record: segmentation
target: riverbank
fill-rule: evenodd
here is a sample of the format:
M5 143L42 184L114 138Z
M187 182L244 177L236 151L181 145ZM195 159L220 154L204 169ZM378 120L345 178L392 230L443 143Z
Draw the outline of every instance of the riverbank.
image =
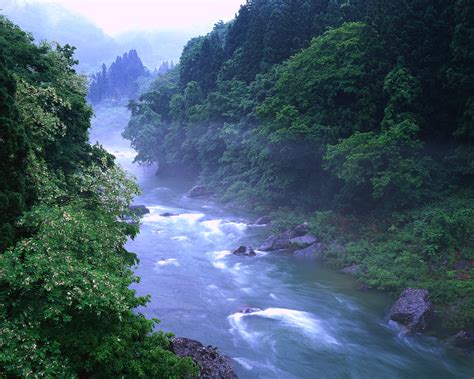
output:
M435 305L435 317L431 333L446 339L460 330L472 330L474 323L474 314L473 261L470 256L472 247L472 215L474 214L471 202L472 195L467 192L450 197L450 202L443 201L435 203L407 212L398 213L388 217L366 217L344 216L335 212L317 212L310 214L287 211L270 212L270 217L273 221L273 232L279 232L307 221L309 232L318 237L325 246L319 253L319 257L329 266L338 271L349 267L358 268L351 271L361 283L361 287L380 290L388 293L395 297L408 287L424 288L428 290Z
M187 197L186 193L194 184L188 180L155 176L156 166L142 166L132 163L135 154L126 141L120 138L120 133L127 121L126 116L118 123L103 129L107 132L100 134L101 125L96 124L93 133L129 172L135 176L143 193L135 199L135 204L143 204L151 210L142 220L140 234L127 243L127 248L136 253L140 261L135 271L142 280L133 286L139 295L151 295L150 304L138 310L147 316L161 319L160 328L219 348L219 352L233 359L237 376L245 378L355 377L408 377L414 373L420 377L441 378L470 377L473 369L470 358L461 352L447 347L443 342L428 336L412 337L405 334L386 318L392 302L385 294L373 290L362 292L357 289L353 278L342 274L321 264L310 265L305 261L278 254L260 253L252 257L232 255L231 251L241 245L259 246L272 231L270 227L247 225L254 221L254 214L240 209L227 208L213 199ZM260 312L242 315L241 310L246 307L261 308ZM177 216L160 216L167 213Z

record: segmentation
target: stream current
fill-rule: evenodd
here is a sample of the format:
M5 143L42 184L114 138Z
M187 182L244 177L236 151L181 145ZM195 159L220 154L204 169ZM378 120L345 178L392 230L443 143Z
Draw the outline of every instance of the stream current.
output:
M151 294L151 302L139 311L147 316L160 319L159 328L218 347L220 352L232 358L238 378L472 378L474 374L474 356L449 347L442 341L429 336L409 336L386 317L391 301L384 294L358 290L355 281L316 262L300 260L285 254L259 252L256 257L238 257L229 252L240 245L258 246L270 232L267 227L248 226L255 217L224 208L212 200L187 198L185 194L193 184L185 181L161 179L155 175L156 168L132 163L136 154L121 134L128 120L128 112L123 108L97 108L91 133L91 142L98 141L117 158L117 162L137 179L142 191L134 202L148 207L151 212L142 218L140 234L126 245L127 249L137 254L141 261L135 271L142 281L134 286L139 295ZM252 314L241 314L238 310L249 306L263 309ZM166 212L180 214L172 217L159 216Z

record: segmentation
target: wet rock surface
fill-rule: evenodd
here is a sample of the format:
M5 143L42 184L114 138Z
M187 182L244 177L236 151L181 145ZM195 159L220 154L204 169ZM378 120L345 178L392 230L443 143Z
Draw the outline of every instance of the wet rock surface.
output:
M238 248L232 251L232 254L240 256L255 256L256 254L252 247L250 246L239 246Z
M271 220L269 216L263 216L259 218L252 224L257 225L266 225L271 223Z
M166 212L159 215L162 217L166 217L179 216L179 214L177 213L172 213Z
M131 213L140 217L146 214L150 213L150 211L146 206L142 205L131 205L130 204L129 209Z
M183 357L189 357L199 366L200 370L199 378L214 379L214 378L225 379L236 379L237 377L231 364L231 359L223 355L219 354L216 347L210 346L206 347L199 342L191 339L179 337L176 337L171 340L171 350L177 355Z
M408 288L401 293L399 298L390 310L390 319L391 319L407 326L410 332L421 332L428 328L430 323L433 311L432 303L430 300L428 291L424 289Z
M305 234L307 235L295 237L290 239L290 244L295 247L302 248L308 247L309 246L317 242L318 242L318 238L312 235L309 234Z
M253 313L258 312L263 310L257 307L245 307L238 311L240 312L238 313L249 314Z
M215 193L213 190L207 187L197 185L199 186L195 186L192 188L187 192L187 196L191 198L201 197L205 197L214 195Z
M292 228L288 229L281 233L269 236L262 244L258 249L264 251L269 251L290 249L292 245L291 240L296 238L305 236L308 231L308 224L304 223Z
M448 342L452 344L453 346L465 349L474 350L474 331L461 331L456 334L448 339Z

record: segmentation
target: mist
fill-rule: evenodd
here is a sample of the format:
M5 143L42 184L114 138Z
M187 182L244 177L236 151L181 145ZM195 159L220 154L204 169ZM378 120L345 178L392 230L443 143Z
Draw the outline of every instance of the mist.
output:
M140 1L131 3L111 1L86 1L62 0L58 1L26 0L5 0L1 6L1 12L22 28L32 33L36 41L53 41L62 44L69 44L76 47L76 57L79 61L78 71L89 74L98 71L103 63L109 65L119 56L132 49L136 49L145 66L152 70L159 67L162 62L171 61L178 62L184 45L191 38L199 34L206 34L218 20L231 20L242 1L221 1L209 0L201 2L187 1Z
M244 378L471 378L474 370L474 8L473 0L19 0L0 0L0 333L0 377L109 378Z

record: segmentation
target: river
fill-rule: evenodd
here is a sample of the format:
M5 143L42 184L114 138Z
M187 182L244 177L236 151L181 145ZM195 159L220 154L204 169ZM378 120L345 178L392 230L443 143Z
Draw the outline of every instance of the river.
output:
M247 226L253 217L223 207L213 201L187 198L185 194L192 184L185 181L168 181L155 176L156 168L132 164L135 153L120 135L128 120L128 114L124 108L103 107L96 110L90 141L99 141L127 171L135 176L142 190L134 203L146 205L151 211L142 220L140 235L127 243L127 248L138 255L140 262L135 271L142 279L135 287L139 295L151 294L151 301L147 307L139 310L147 316L161 319L159 328L218 347L220 352L234 359L237 376L244 378L471 378L474 374L473 356L451 348L437 338L425 336L408 336L385 316L392 302L384 294L368 291L359 291L353 279L310 261L302 261L287 255L259 253L256 257L241 257L230 255L230 250L241 245L258 246L269 233L268 228ZM244 315L237 311L247 306L262 308L260 312ZM160 217L165 212L180 214L172 217Z

